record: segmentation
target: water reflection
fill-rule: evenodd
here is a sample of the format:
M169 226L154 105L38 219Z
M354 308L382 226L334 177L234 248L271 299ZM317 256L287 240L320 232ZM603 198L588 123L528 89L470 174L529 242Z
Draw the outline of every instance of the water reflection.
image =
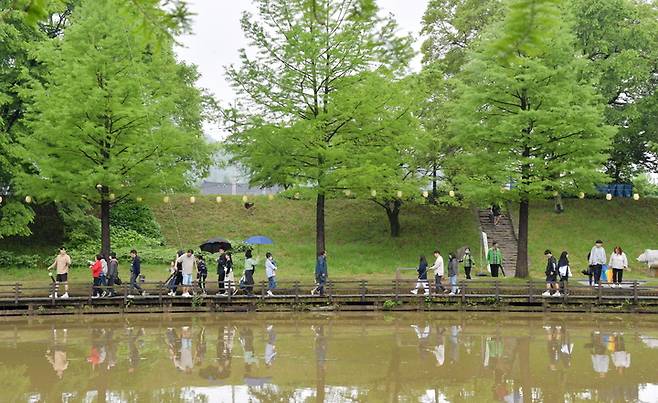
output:
M0 330L0 389L7 391L1 401L100 401L116 402L151 401L213 402L368 401L382 402L415 401L429 402L450 401L549 402L553 401L658 402L658 387L654 369L658 353L658 318L629 316L588 318L565 315L556 316L488 314L406 314L390 315L341 314L337 315L254 315L198 316L190 320L180 316L140 318L63 318L4 322Z

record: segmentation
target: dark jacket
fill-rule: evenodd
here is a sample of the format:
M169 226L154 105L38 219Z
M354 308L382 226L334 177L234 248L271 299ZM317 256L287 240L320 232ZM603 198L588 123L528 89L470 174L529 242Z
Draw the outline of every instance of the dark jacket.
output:
M131 265L131 272L136 275L139 275L141 272L141 262L140 257L136 255L132 260Z
M109 263L108 264L108 268L107 277L110 278L114 278L114 279L118 278L118 266L119 264L117 259L110 259Z
M217 274L220 275L224 275L227 271L227 265L229 261L228 260L226 256L226 254L222 254L218 259L217 270Z
M557 262L554 256L552 256L547 259L547 264L545 272L546 276L553 277L551 276L556 276L558 272L557 267Z
M316 265L315 272L316 278L326 278L328 274L327 269L327 267L326 256L323 255L318 257Z
M458 261L456 257L453 257L449 260L448 265L448 276L452 277L453 276L457 276L458 272Z
M420 262L417 270L418 274L418 279L423 280L427 280L427 271L428 263L426 262Z
M207 275L207 267L205 261L206 260L198 260L197 265L198 274L201 275Z

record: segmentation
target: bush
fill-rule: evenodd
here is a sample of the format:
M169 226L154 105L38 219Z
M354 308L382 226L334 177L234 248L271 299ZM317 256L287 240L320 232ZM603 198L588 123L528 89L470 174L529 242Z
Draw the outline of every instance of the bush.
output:
M8 251L0 251L0 267L14 267L22 269L31 269L38 268L39 264L43 263L41 257L38 255L26 255L18 254Z
M158 240L161 245L163 244L163 239L160 226L156 221L150 209L147 205L133 201L127 200L112 206L110 217L111 226L115 228L119 227L128 230L132 230L140 234L152 239Z

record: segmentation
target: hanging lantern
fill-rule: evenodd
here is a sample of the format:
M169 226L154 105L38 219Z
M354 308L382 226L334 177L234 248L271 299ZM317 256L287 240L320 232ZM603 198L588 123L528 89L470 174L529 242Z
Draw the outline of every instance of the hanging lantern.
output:
M640 199L640 195L638 193L634 193L633 198L636 202L637 201Z
M0 198L0 203L2 203L3 199L1 195Z
M584 199L585 198L585 194L584 192L580 192L578 196L580 199Z
M248 200L248 199L247 195L243 195L242 200L242 202L246 203Z
M223 202L222 201L222 197L221 196L217 196L216 198L216 202L219 203Z
M553 194L554 197L556 197L560 194L556 191L554 191Z
M168 203L170 202L170 198L169 196L165 196L164 198L163 196L163 201L164 203Z
M269 193L267 197L269 198L267 199L271 201L274 200L274 195L270 193Z
M25 198L25 202L28 204L32 203L33 200L31 196L26 196Z
M371 195L372 197L376 197L377 196L377 192L374 188L372 191L371 189Z
M300 193L298 192L294 194L294 198L295 200L299 200L301 197Z
M610 199L611 201L613 197L612 194L608 193L606 195L606 200L610 201Z
M196 200L197 199L193 196L191 196L189 200L191 204L195 204Z
M400 199L403 197L403 192L401 191L397 191L396 194L397 198Z
M351 191L348 189L344 191L344 193L346 197L350 197L351 195Z
M425 198L428 198L429 196L429 192L425 190L425 191L422 192L422 196Z
M96 185L96 188L100 190L102 187L102 186L100 183Z
M451 197L455 197L455 193L454 190L450 190L449 192L449 196Z
M110 193L109 196L109 200L114 201L116 199L116 195L114 193Z
M142 197L136 197L136 201L140 203L144 200L143 199Z

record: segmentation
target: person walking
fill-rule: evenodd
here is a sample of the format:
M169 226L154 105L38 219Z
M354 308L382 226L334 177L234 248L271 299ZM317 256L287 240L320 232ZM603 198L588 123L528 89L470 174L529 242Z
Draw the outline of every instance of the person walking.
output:
M446 291L442 284L442 279L444 275L444 261L438 249L433 252L435 259L433 266L429 267L428 270L433 270L435 278L435 292L444 292Z
M464 251L464 256L459 261L459 262L464 264L464 270L467 281L471 279L471 271L474 265L474 261L472 257L471 252L469 247L466 247Z
M108 260L107 262L108 258L103 254L101 254L101 262L102 268L100 276L100 285L103 287L107 286ZM102 289L102 292L101 297L104 297L108 295L108 293L106 289Z
M219 256L217 260L218 289L219 288L217 295L226 295L226 285L225 287L226 282L227 264L227 256L226 252L223 248L219 248Z
M621 288L621 284L623 280L623 271L628 268L628 262L627 257L620 246L616 246L613 252L610 257L609 265L612 269L613 273L613 282L612 286L615 287Z
M561 296L559 289L559 285L557 280L558 272L558 266L557 262L555 258L550 250L546 250L544 254L547 259L547 263L545 271L546 279L546 291L541 295L549 297L552 296L558 297ZM555 291L552 295L551 291L554 289Z
M255 268L257 264L257 260L253 256L251 250L247 250L245 253L244 271L243 275L244 279L244 288L248 296L253 296L254 276Z
M455 252L451 252L448 256L448 272L449 280L451 287L450 293L447 295L451 296L455 296L459 293L459 289L457 285L458 267L458 260Z
M206 285L206 281L208 273L206 264L205 259L203 255L199 254L197 257L197 277L200 290L202 295L207 295Z
M237 289L236 284L233 267L234 267L232 258L232 254L230 252L226 252L225 280L226 294L233 293Z
M110 259L108 263L107 282L107 295L111 297L116 295L115 291L113 287L117 282L118 277L119 279L119 273L118 271L119 267L119 263L116 257L116 253L111 251L110 255Z
M268 279L268 285L267 296L273 296L273 291L276 287L276 276L277 266L272 254L273 253L267 252L266 255L265 270L266 268L266 275Z
M605 249L603 247L603 243L601 240L597 240L592 248L590 252L589 260L589 264L592 269L594 279L594 283L599 286L601 285L601 278L602 268L607 262Z
M60 287L60 285L63 285L65 293L60 296L60 298L69 298L68 291L68 274L71 263L71 258L67 253L65 248L61 247L59 250L59 253L52 264L48 268L49 273L52 278L52 276L50 273L53 268L55 268L56 272L54 293L54 297L57 298ZM53 299L53 293L48 297Z
M96 260L90 264L90 268L93 280L92 298L99 298L101 295L101 289L100 291L101 281L100 277L102 270L102 265L101 261L102 257L100 254L96 256Z
M189 297L193 296L190 293L192 286L192 279L194 271L196 267L196 259L193 254L193 249L188 249L186 253L181 256L177 258L177 263L181 263L182 267L182 271L183 279L182 283L183 285L183 290L182 297Z
M145 295L145 293L142 289L137 282L141 272L141 260L137 253L136 249L132 249L130 252L131 260L131 277L130 281L131 293L135 288L141 295ZM132 294L128 296L131 298L134 296Z
M490 267L491 271L491 277L498 277L499 270L501 267L503 262L503 258L502 253L498 246L497 242L493 242L492 247L487 254L487 261Z
M419 259L419 264L417 270L418 275L417 278L417 282L415 288L411 290L411 293L416 294L418 293L418 290L422 288L424 292L424 295L429 295L429 291L427 283L427 275L428 263L424 255L421 255Z
M324 250L319 253L316 263L315 272L316 287L311 291L311 295L313 295L317 292L320 296L324 296L324 286L327 280L328 274L328 270L326 258L327 258L327 254Z
M563 251L560 256L557 263L558 271L560 282L559 286L563 294L566 294L568 289L568 280L572 275L569 262L568 253L567 251Z

